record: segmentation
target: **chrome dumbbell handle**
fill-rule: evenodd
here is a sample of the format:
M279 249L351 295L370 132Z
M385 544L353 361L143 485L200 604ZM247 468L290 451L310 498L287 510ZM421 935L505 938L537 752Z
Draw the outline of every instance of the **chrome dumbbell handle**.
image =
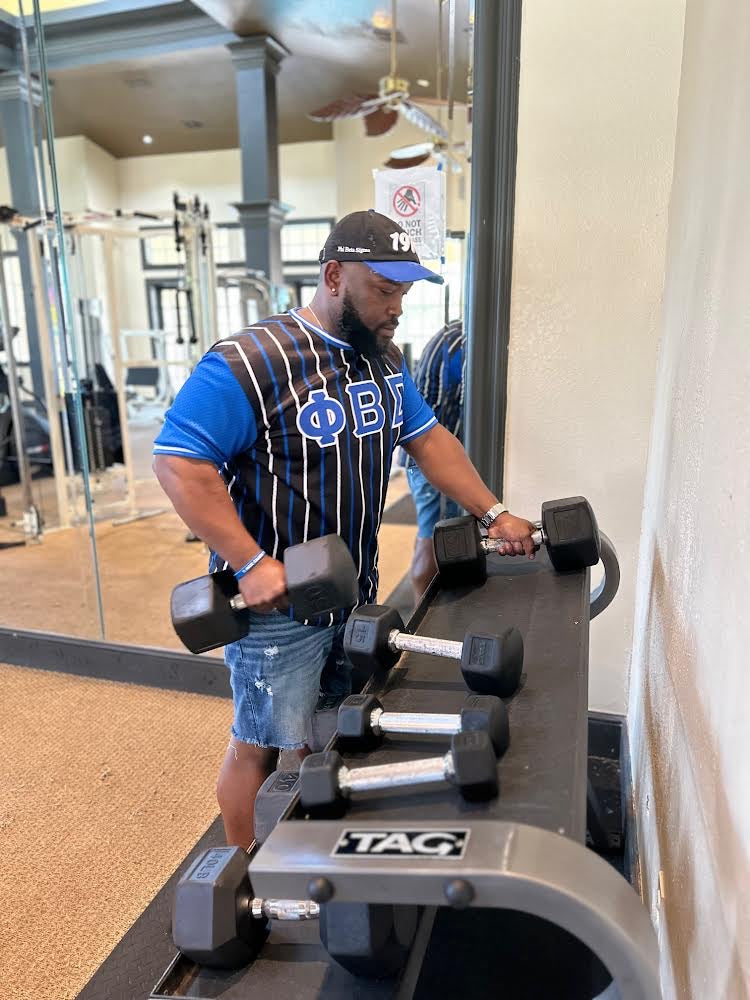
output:
M338 770L338 785L342 793L375 791L436 781L450 780L455 775L452 753L440 757L353 769L343 767Z
M259 919L273 919L283 921L300 921L318 919L320 910L318 903L309 900L267 899L255 898L251 902L251 911L254 918Z
M497 553L501 547L508 543L500 538L493 539L483 538L480 543L483 550L488 553ZM532 541L536 550L540 549L542 545L546 543L546 537L542 528L539 528L531 534Z
M413 635L394 630L389 633L388 642L391 649L397 651L421 653L451 658L461 661L463 653L463 642Z
M407 713L387 712L380 708L375 708L371 714L370 721L372 731L377 735L381 733L395 734L428 735L453 735L461 732L461 716L457 714L415 713Z

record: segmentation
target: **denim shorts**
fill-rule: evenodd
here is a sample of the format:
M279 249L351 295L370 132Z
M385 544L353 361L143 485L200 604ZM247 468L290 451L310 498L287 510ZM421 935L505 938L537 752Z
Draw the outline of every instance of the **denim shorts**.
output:
M435 487L431 485L417 465L410 462L407 467L407 480L415 504L418 533L418 538L432 538L435 525L443 518L456 517L460 515L460 508L452 499L443 496ZM441 514L441 500L444 505L444 512Z
M248 635L225 647L225 660L229 668L234 706L232 736L241 741L259 746L286 749L302 748L307 742L310 724L320 694L341 698L350 693L351 681L350 668L343 651L343 625L326 627L306 626L275 610L268 614L251 613Z

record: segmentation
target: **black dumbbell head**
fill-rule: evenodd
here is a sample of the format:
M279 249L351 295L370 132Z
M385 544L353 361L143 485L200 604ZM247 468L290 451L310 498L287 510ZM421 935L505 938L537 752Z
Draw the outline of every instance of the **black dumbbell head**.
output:
M499 697L488 695L471 695L466 700L460 714L461 724L461 732L485 731L489 736L495 753L498 758L504 754L509 745L509 723L508 714L505 704Z
M303 621L337 609L353 607L358 602L358 582L356 568L350 551L343 539L338 535L331 534L289 547L285 550L283 558L289 598L296 619Z
M372 749L382 741L382 735L374 731L371 722L372 712L383 707L380 702L374 695L355 694L346 698L339 707L337 725L337 735L345 743L348 748L360 750Z
M488 734L482 730L475 732L463 732L453 735L451 743L451 752L454 770L453 781L459 788L464 799L468 801L485 801L496 797L498 793L497 765L495 754Z
M379 605L362 605L352 612L347 623L344 639L344 649L353 666L364 669L371 672L376 669L386 670L391 668L402 654L397 650L392 650L388 642L388 637L393 630L401 632L404 628L403 620L395 609Z
M173 912L173 941L180 951L198 964L222 968L239 968L255 958L268 934L268 922L252 917L250 905L253 895L248 873L248 855L240 848L215 848L205 852L193 863L179 882L175 894Z
M434 530L434 548L436 561L443 585L449 587L480 585L487 580L486 553L481 545L481 535L478 522L471 515L439 521Z
M254 809L254 836L257 844L262 844L268 837L276 825L280 817L297 793L298 771L274 771L264 782L256 795Z
M599 561L601 544L598 526L593 510L587 500L581 496L553 501L544 502L542 506L542 526L547 539L547 551L553 567L559 572L579 570L587 566L593 566Z
M344 799L339 788L339 772L343 765L342 757L335 751L327 751L322 753L308 755L303 761L300 770L300 801L303 808L312 812L319 816L334 816L341 815Z
M230 599L238 594L238 585L231 570L224 570L181 583L173 589L171 597L171 618L176 633L186 647L195 654L217 648L240 639L247 635L249 628L249 612L245 610L235 611L230 606Z
M492 632L475 625L468 630L464 638L461 667L465 682L471 691L481 694L491 694L501 697L509 697L515 692L520 682L523 665L523 639L518 629L513 626L508 627L499 633Z

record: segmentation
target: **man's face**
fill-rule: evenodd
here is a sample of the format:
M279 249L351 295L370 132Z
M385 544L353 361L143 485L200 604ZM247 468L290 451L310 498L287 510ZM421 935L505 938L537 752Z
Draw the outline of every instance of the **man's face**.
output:
M385 354L394 336L403 308L403 300L413 283L398 283L390 281L375 273L363 263L347 262L341 266L340 293L341 310L337 318L338 334L360 353L367 357L375 357Z

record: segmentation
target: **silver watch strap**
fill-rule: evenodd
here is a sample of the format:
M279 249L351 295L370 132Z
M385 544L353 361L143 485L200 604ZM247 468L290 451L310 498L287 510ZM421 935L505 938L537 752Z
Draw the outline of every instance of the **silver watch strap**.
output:
M480 518L480 523L484 528L488 529L496 519L498 517L503 513L507 512L507 508L501 503L497 503L486 512L482 518Z

